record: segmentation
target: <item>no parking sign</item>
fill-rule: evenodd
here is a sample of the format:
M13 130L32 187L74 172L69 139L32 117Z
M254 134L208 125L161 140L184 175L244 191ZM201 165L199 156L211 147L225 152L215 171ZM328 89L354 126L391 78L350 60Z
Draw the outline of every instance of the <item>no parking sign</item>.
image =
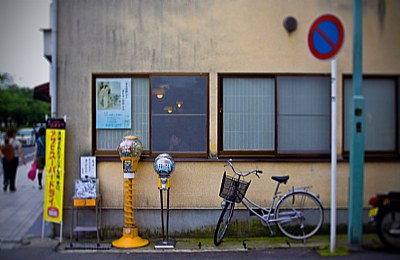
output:
M337 153L336 149L337 143L336 135L337 125L337 114L336 95L337 91L336 76L337 68L335 56L339 53L344 41L344 29L340 20L335 15L327 14L319 17L314 21L310 28L308 36L308 43L310 51L317 59L324 60L331 59L331 252L335 251L336 243L336 185L337 177L336 173L337 167Z
M340 20L335 16L330 14L326 14L321 16L314 21L310 28L308 36L308 42L309 48L312 54L317 58L323 60L327 60L332 58L338 53L342 46L344 41L344 29L342 24Z

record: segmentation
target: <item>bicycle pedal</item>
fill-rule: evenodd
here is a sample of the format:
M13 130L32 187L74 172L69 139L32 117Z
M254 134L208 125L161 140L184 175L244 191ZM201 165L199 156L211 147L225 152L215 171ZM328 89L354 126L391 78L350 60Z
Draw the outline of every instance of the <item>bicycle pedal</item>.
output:
M275 237L276 236L276 232L272 231L270 233L270 237Z

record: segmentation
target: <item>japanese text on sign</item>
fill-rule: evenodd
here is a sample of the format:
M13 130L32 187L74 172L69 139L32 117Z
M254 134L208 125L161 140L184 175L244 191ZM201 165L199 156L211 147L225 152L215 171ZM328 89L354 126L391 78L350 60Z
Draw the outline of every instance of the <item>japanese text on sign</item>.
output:
M44 217L46 221L60 223L62 220L63 196L64 186L64 161L65 139L65 129L46 129L46 170L44 202Z

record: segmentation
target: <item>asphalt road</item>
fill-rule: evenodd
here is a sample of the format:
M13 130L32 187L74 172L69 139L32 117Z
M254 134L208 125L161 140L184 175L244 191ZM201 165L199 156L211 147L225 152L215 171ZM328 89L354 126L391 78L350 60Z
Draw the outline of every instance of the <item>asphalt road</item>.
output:
M327 256L321 256L318 252L311 248L301 248L271 249L240 251L208 252L179 252L167 251L147 252L149 253L126 251L117 252L99 251L95 252L90 250L82 250L82 252L69 252L65 250L58 251L59 247L56 240L46 240L49 242L45 242L38 240L33 240L28 242L24 245L16 249L8 250L0 250L0 259L39 259L43 260L52 259L63 260L72 259L76 260L92 258L97 260L120 259L220 259L277 259L281 260L286 259L327 259ZM359 249L352 251L347 255L341 256L330 256L329 259L356 259L365 260L372 259L399 259L399 253L382 250Z

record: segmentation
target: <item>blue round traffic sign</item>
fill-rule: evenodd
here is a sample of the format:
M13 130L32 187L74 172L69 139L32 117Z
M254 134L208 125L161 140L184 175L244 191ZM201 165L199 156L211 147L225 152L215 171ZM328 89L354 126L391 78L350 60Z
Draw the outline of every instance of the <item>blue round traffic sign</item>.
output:
M308 38L308 42L309 48L312 54L317 58L323 60L331 59L338 53L341 48L343 44L344 38L344 28L340 20L336 16L328 14L329 15L323 15L316 19L311 26L309 31Z

